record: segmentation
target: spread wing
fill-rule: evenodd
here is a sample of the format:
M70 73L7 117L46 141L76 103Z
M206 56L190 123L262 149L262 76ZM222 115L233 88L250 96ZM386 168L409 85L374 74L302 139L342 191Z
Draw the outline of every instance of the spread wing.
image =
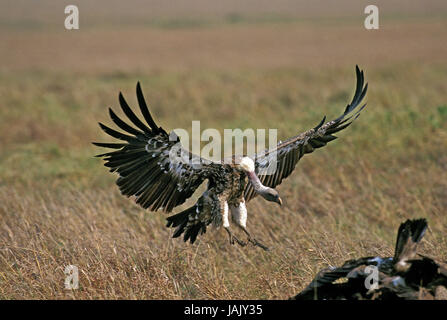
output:
M213 175L220 166L207 160L193 155L188 151L182 148L179 138L173 132L169 135L164 129L156 125L148 109L139 82L136 91L140 110L147 124L143 123L130 108L120 92L119 97L119 102L124 113L135 127L130 125L121 119L109 107L109 114L114 123L127 133L122 133L108 127L101 123L99 124L103 131L122 142L117 143L92 143L98 146L118 150L98 155L96 157L103 157L105 161L105 166L110 168L110 172L116 172L120 175L116 182L123 195L136 197L136 203L143 207L155 211L161 208L166 212L171 212L173 208L185 202L201 184L206 179L213 180ZM187 161L178 161L182 157ZM196 164L190 162L194 158Z
M360 104L366 93L368 85L364 83L364 73L356 66L357 85L354 96L350 104L348 104L343 114L334 120L325 123L326 117L314 128L293 137L283 142L279 142L275 148L267 150L263 153L252 156L255 162L255 170L262 183L266 186L273 188L278 185L291 174L299 160L306 154L312 152L317 148L323 147L329 142L337 138L333 134L346 128L359 116L360 112L367 104L363 104L354 114L353 112ZM245 190L245 200L248 201L257 195L249 184Z

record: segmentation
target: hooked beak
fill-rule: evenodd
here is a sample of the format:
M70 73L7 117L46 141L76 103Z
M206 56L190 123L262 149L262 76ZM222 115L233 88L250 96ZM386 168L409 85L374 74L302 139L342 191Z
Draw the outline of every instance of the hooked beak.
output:
M279 196L278 199L277 203L281 206L282 206L282 200Z

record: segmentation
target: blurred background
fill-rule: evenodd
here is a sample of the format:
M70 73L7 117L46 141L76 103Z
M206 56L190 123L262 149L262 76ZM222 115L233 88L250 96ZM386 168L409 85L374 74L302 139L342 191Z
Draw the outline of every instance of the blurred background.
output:
M447 2L441 0L419 1L266 1L262 0L230 1L188 0L162 1L49 1L0 0L0 284L0 299L32 298L39 299L58 298L281 299L292 296L309 282L320 268L363 255L392 255L397 227L406 218L427 216L431 230L423 244L426 253L445 260L447 256L447 148ZM118 110L118 94L121 90L130 104L136 106L135 85L140 80L155 120L167 130L178 128L190 129L192 120L201 120L201 128L277 128L280 140L315 126L323 116L338 117L354 93L356 63L364 70L369 86L367 108L353 126L339 134L340 139L302 159L293 175L278 188L286 204L280 209L257 198L249 206L251 232L274 249L270 252L230 246L224 233L210 231L194 246L170 238L172 231L165 228L164 214L145 212L118 193L114 178L93 155L101 152L90 141L112 141L97 127L97 121L108 123L107 106ZM71 263L80 268L80 290L63 290L64 268ZM371 3L379 6L379 30L366 30L364 8ZM65 6L73 4L79 6L79 30L65 30Z
M202 0L146 1L77 1L73 2L44 0L39 3L25 0L13 1L2 0L0 17L2 32L2 70L43 70L74 72L145 72L157 70L179 70L203 68L234 69L249 68L334 67L350 66L356 62L366 65L384 66L392 63L439 61L445 56L444 33L447 6L443 0L419 1L375 1L380 11L380 31L366 31L362 24L366 16L363 9L371 2L365 1L345 0L332 3L325 1L301 1L281 0L273 2L264 0L230 1L223 2ZM80 29L68 32L64 27L64 7L70 4L78 5L80 13Z

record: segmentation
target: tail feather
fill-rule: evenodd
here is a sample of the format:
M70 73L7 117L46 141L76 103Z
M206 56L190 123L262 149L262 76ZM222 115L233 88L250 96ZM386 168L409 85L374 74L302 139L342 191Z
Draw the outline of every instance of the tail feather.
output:
M415 257L418 243L420 242L428 226L426 219L422 218L423 219L408 220L401 224L398 231L394 258L394 262L403 269L404 266L406 266L406 261L411 259Z
M186 242L188 240L192 243L194 243L198 235L206 232L206 224L198 218L197 209L197 205L195 205L177 214L171 216L167 218L167 227L177 228L176 229L173 235L173 238L176 238L184 234L183 240Z

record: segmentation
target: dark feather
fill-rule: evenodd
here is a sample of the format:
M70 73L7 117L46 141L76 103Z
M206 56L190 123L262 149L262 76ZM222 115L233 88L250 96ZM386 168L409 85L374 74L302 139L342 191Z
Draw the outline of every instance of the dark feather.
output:
M143 116L155 134L159 133L159 128L158 128L149 111L141 89L140 82L138 82L137 85L136 89L137 97L140 109Z
M142 123L130 108L128 105L121 92L119 94L119 99L120 105L123 111L129 119L133 123L139 128L148 134L152 134L151 130L143 123Z
M139 131L129 125L123 121L115 114L111 108L109 108L109 114L111 118L118 126L119 127L129 133L137 136L143 133Z
M131 109L120 92L119 101L121 108L134 127L120 118L113 110L109 108L109 114L112 120L120 129L124 130L127 134L115 130L101 123L100 127L108 134L117 139L126 141L126 143L109 143L95 142L94 144L101 147L110 148L119 150L98 155L104 158L106 167L109 167L111 172L116 172L120 175L116 182L124 196L136 196L136 202L144 208L149 208L153 210L162 209L167 212L171 211L177 206L185 202L205 179L212 179L213 172L219 169L219 165L201 160L203 164L202 168L196 169L188 163L172 164L170 157L171 148L176 145L177 141L170 141L169 136L163 128L157 126L150 113L142 93L141 87L138 82L136 92L140 110L147 125L142 122ZM178 185L182 185L182 190L178 191ZM191 153L184 151L192 159Z

